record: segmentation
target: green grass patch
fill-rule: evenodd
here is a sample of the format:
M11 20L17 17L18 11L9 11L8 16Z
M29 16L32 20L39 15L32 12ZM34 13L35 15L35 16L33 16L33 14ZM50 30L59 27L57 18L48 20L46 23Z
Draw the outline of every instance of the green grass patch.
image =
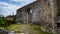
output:
M27 30L38 31L38 34L53 34L45 31L42 31L40 27L40 26L27 24L13 24L7 27L7 29L14 31L18 31Z

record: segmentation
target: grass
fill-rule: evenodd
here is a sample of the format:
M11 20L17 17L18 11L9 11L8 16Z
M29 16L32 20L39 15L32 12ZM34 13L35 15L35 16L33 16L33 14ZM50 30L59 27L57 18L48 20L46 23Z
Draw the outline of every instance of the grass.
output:
M4 28L5 27L0 27L0 28Z
M41 27L39 26L27 24L13 24L7 27L9 30L16 31L20 31L25 30L23 31L29 30L37 33L38 34L53 34L45 31L43 31L39 28Z

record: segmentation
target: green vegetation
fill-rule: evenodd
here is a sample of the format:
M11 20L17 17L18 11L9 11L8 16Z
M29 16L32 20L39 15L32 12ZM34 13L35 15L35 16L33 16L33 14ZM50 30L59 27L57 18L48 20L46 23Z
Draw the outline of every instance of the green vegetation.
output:
M45 31L43 31L41 30L40 26L31 24L16 24L16 16L13 17L13 23L11 25L7 26L5 25L7 20L7 18L2 15L0 15L0 28L4 28L4 27L8 29L9 30L14 31L18 31L23 32L21 31L27 32L28 31L32 34L53 34Z
M7 20L6 17L5 17L2 15L0 15L0 27L4 27Z
M13 24L7 27L9 30L16 31L26 31L27 30L32 32L32 31L37 33L35 34L39 33L37 34L51 34L53 33L49 33L45 31L42 31L40 27L40 26L27 24Z
M14 16L13 19L13 24L17 23L16 22L16 16Z
M0 27L7 27L5 26L9 24L10 23L6 23L10 21L6 19L8 18L3 16L5 15L0 14ZM16 22L16 16L14 16L11 24L15 24Z

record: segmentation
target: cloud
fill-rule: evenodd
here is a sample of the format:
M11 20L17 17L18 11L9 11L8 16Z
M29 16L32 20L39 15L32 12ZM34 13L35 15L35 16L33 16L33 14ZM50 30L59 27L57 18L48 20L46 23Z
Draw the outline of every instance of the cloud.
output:
M31 2L35 1L37 0L13 0L11 1L18 2L29 2L27 1Z
M18 1L22 2L26 0L24 0L13 0L11 1L20 2Z
M16 10L22 6L18 6L6 3L7 2L0 2L0 11L1 9L0 14L2 14L6 16L10 14L11 13L12 13L16 14ZM2 11L2 12L1 13L1 11Z
M21 7L26 5L34 1L30 0L9 0L9 2L6 2L0 1L0 14L4 14L2 15L7 16L13 13L16 14L16 10L19 8L21 8ZM14 4L14 2L15 2L15 3ZM17 3L17 4L16 5L16 3Z
M26 5L35 1L37 0L13 0L11 1L15 2L19 4Z

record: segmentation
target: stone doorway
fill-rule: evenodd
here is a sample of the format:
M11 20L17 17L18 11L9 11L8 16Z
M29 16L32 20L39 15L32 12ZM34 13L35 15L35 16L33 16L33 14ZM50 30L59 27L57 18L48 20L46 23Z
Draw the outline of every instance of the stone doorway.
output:
M31 22L32 16L31 18L32 13L31 8L27 8L26 15L27 15L26 20L27 18L27 23L25 24L30 24Z

